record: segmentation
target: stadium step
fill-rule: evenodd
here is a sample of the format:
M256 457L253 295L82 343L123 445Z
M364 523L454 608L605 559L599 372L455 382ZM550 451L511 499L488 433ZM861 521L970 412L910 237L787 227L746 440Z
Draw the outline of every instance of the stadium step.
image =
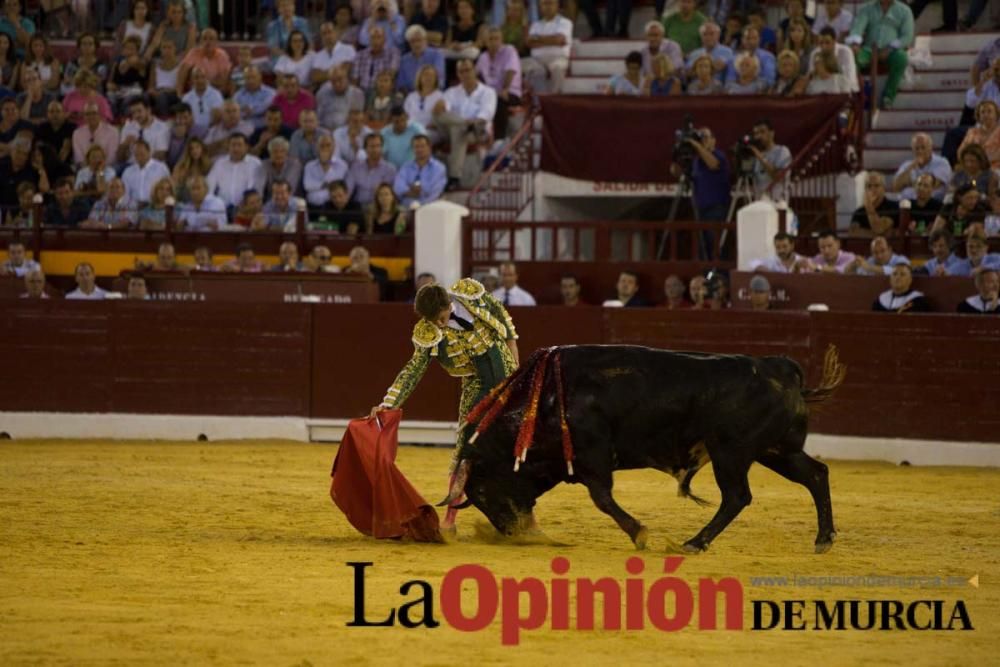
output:
M622 59L585 59L575 58L571 61L570 72L572 76L590 77L594 76L606 79L614 75L624 73L625 67Z
M641 49L646 42L642 40L625 40L597 39L599 40L575 41L572 50L572 58L610 59L620 61L631 51Z
M915 72L914 82L904 85L903 90L953 91L966 91L969 87L969 69L963 69L932 71ZM973 58L970 54L969 63Z
M865 169L890 172L895 172L902 163L912 158L912 153L909 148L901 149L873 149L869 148L864 151L863 160Z
M603 92L608 82L609 77L585 77L573 76L567 78L564 83L563 92L567 94L598 94Z
M935 71L961 69L968 69L971 65L975 57L975 50L970 50L959 52L931 52L932 64L928 67L919 67L915 66L915 70L919 72L928 71Z
M957 125L961 114L961 108L950 110L925 109L917 110L882 110L878 112L873 125L874 129L901 129L915 131L934 129L946 129Z
M914 130L906 129L902 130L877 130L870 132L866 135L866 152L871 149L902 149L909 150L911 140ZM928 133L932 138L934 146L939 149L943 142L944 130L928 131Z
M949 33L935 34L930 36L932 52L976 52L990 42L1000 38L1000 33L994 32L968 32L964 33Z
M955 111L963 109L965 98L965 91L948 91L910 90L899 92L893 106L893 110L936 109Z

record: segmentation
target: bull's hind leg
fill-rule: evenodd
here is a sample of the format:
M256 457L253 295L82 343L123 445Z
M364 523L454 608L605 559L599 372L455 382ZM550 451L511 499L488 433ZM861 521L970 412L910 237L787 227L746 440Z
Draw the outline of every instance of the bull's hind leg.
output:
M697 552L705 550L710 544L752 500L747 475L750 465L730 455L712 456L712 464L716 480L722 494L722 498L718 511L705 527L694 537L684 544L684 551Z
M587 475L585 479L580 480L585 484L594 503L598 509L612 517L621 528L628 535L635 545L640 550L645 548L648 535L647 529L637 520L619 506L612 496L613 479L609 471L606 475L602 474L595 476Z
M818 524L818 531L815 544L816 553L824 553L831 548L835 534L828 477L828 467L823 463L814 459L801 450L789 453L765 455L758 460L763 465L789 480L803 485L808 489L814 501L817 510Z

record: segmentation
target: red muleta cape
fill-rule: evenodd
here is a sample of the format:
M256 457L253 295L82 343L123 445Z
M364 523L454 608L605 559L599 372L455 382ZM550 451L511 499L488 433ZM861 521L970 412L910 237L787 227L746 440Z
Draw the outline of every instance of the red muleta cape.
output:
M364 534L378 538L405 538L425 542L442 542L437 513L422 497L394 464L398 447L398 429L403 411L397 409L380 412L378 419L356 419L350 421L333 464L330 494L333 501L357 530Z

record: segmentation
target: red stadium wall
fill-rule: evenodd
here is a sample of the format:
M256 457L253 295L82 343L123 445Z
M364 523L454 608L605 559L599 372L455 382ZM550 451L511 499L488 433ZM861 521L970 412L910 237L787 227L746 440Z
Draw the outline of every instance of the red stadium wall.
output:
M8 380L0 384L0 407L7 411L29 411L288 416L343 418L359 416L377 402L412 350L409 337L414 318L409 306L392 304L357 305L146 303L31 303L3 301L0 322L0 359ZM815 413L813 431L830 434L991 442L1000 434L1000 352L1000 323L994 318L948 315L901 316L864 313L758 313L742 311L712 312L540 307L514 309L523 355L543 345L582 343L631 343L665 348L755 354L787 354L802 363L811 384L817 381L826 344L835 343L850 371L836 398ZM409 420L454 420L459 386L435 365L405 407Z

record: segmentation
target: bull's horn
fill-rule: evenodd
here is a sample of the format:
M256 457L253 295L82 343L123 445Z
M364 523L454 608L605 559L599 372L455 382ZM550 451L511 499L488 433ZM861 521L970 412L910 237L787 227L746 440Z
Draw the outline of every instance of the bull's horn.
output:
M452 480L447 497L436 505L439 507L447 506L463 495L466 482L467 482L469 469L469 461L466 459L460 463Z

